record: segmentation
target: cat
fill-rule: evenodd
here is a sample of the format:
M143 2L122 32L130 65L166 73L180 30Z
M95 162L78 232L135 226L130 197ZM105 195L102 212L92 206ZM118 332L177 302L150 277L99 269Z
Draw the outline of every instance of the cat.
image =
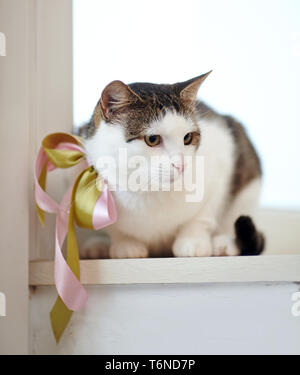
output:
M103 258L103 252L112 258L143 258L151 256L165 256L188 257L213 256L258 255L263 251L265 242L263 234L257 230L254 221L261 186L262 170L259 158L242 125L232 117L219 114L197 98L199 88L210 72L186 81L172 84L133 83L127 85L120 81L114 81L106 86L96 106L91 121L80 129L80 134L84 139L88 159L105 179L108 185L112 184L116 170L128 179L129 167L119 155L121 149L126 151L128 157L142 157L149 163L153 156L161 157L166 155L167 161L144 171L140 168L141 179L148 177L167 183L171 186L187 172L185 159L189 156L192 161L197 157L202 157L204 162L203 173L200 183L203 184L203 197L197 201L187 201L187 192L184 188L180 191L147 190L133 191L116 188L112 193L116 204L118 219L116 223L106 228L111 240L109 250L104 247L102 241L94 238L84 245L80 255L85 258ZM99 165L99 159L109 157L116 162L113 168ZM195 164L191 166L193 174L197 172Z

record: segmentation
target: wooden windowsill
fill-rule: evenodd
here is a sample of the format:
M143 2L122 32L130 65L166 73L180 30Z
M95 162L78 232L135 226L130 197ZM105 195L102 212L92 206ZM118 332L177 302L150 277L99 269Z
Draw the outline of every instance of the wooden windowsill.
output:
M234 257L177 258L120 259L80 260L81 272L81 282L85 285L118 284L140 284L163 283L184 283L233 282L300 282L300 255L272 255L268 256ZM33 286L54 285L53 261L30 261L29 284Z

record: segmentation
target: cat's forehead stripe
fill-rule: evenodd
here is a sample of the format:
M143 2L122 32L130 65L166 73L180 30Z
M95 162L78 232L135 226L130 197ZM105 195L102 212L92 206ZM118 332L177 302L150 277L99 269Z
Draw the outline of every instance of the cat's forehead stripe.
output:
M198 126L196 122L189 118L187 118L172 111L168 111L164 117L157 121L150 123L148 128L146 129L145 134L149 135L154 134L167 135L172 134L176 131L189 132L198 130Z
M180 98L178 89L176 85L166 85L146 83L134 83L129 85L129 86L139 97L143 99L143 102L138 101L129 106L128 111L122 119L123 124L125 127L125 132L126 138L131 138L145 133L150 126L150 125L163 119L168 112L171 112L183 115L190 115L191 109L186 107Z

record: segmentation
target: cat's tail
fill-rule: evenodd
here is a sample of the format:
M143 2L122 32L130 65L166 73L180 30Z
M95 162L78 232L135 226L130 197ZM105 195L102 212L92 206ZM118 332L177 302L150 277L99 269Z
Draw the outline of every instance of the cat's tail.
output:
M240 255L244 256L257 255L261 254L264 249L265 245L265 239L263 234L257 230L252 220L249 216L240 216L235 223L236 243L241 252Z

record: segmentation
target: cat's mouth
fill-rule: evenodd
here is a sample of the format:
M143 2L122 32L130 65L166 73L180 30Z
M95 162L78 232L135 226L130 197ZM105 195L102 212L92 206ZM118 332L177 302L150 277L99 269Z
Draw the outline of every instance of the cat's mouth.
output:
M173 184L174 183L178 181L179 179L183 177L183 170L181 171L176 170L172 171L172 172L169 177L169 183Z

